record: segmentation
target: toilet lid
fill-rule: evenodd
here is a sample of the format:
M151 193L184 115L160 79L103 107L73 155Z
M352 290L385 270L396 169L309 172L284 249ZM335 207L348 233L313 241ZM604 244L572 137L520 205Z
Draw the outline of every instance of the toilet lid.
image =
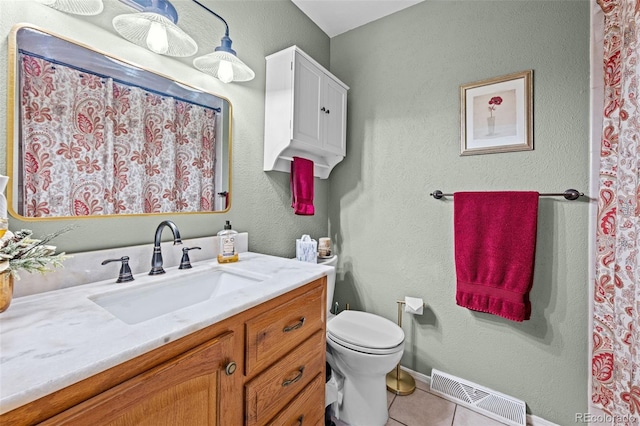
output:
M394 348L403 343L405 335L403 331L398 325L387 319L374 314L360 311L346 310L334 317L331 321L327 323L327 332L328 336L338 342L342 342L363 348L378 349L389 349Z

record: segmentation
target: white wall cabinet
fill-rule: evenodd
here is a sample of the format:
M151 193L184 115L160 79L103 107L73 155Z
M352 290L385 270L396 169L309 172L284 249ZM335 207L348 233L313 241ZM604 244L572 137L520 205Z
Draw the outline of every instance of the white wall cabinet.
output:
M314 161L314 176L327 179L333 167L346 156L346 136L347 86L295 45L267 57L266 72L264 159L264 170L290 171L290 163L293 156L303 157Z

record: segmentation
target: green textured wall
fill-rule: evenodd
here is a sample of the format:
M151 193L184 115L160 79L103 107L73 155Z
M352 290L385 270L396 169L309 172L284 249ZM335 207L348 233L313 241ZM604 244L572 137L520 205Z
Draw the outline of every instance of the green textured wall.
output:
M233 151L232 206L228 214L172 215L74 220L77 229L56 239L60 249L74 252L137 244L151 243L157 224L166 219L173 219L179 227L184 238L212 235L222 229L225 220L230 220L235 230L250 233L250 250L270 254L285 256L295 256L295 239L306 233L316 238L327 235L328 181L316 179L315 190L316 215L308 217L294 215L290 203L289 174L278 172L263 172L265 56L295 44L328 68L330 39L290 1L224 1L202 0L204 4L224 17L229 24L233 47L241 58L256 72L256 78L252 82L226 85L197 71L190 65L193 58L170 58L154 54L120 39L110 25L114 15L133 12L117 0L105 0L105 11L97 17L81 17L65 14L41 5L33 0L1 0L0 5L0 62L7 64L8 33L15 23L31 23L185 81L194 83L228 98L233 106ZM179 25L195 39L199 47L198 56L214 50L224 33L224 25L190 0L172 0L179 13ZM10 218L10 229L31 228L39 235L67 225L70 221L24 222ZM0 131L0 173L6 174L6 134ZM7 66L0 68L0 99L6 99ZM6 129L6 103L0 105L0 128Z
M575 414L587 410L588 238L588 202L541 198L534 286L531 295L533 310L531 320L520 324L458 307L455 303L455 275L453 257L453 202L429 198L430 191L491 190L535 190L554 193L571 187L588 192L589 129L589 3L585 1L428 1L331 39L331 71L349 85L348 156L332 173L329 192L330 233L341 256L336 294L338 301L397 320L396 301L406 296L422 297L429 306L422 317L405 317L406 348L402 364L428 376L434 367L526 401L530 413L566 426L575 422ZM459 85L529 69L534 70L534 151L459 157Z

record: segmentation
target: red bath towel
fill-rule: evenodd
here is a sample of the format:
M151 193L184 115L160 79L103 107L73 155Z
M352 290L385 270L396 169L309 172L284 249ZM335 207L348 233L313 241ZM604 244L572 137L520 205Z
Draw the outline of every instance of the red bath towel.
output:
M314 193L314 165L313 161L303 158L294 156L291 165L290 183L292 196L292 206L296 215L314 215L314 207L313 203Z
M457 282L456 301L458 305L473 310L491 313L515 321L529 320L531 312L529 293L532 287L535 258L538 202L539 196L537 192L457 192L454 196L455 257Z

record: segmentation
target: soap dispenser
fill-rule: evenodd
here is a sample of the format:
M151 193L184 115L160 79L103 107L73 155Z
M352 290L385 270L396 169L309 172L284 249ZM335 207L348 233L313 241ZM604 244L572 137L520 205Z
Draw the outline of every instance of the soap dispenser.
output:
M230 221L226 221L225 228L217 233L219 249L218 252L217 259L219 263L226 263L237 262L239 258L236 248L236 238L238 233L231 227Z

